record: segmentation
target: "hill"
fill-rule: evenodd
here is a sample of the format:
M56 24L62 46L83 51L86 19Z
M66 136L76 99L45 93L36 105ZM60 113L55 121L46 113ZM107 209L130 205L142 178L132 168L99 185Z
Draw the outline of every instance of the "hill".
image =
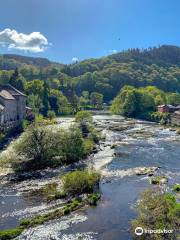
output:
M119 92L124 85L131 85L135 87L145 87L151 85L155 86L166 92L180 92L180 47L175 46L163 45L164 46L150 48L142 50L138 49L131 49L108 56L97 59L88 59L74 64L66 65L55 63L43 58L34 58L10 54L0 56L0 82L7 82L9 74L13 74L11 70L18 67L20 72L23 77L25 82L35 79L39 79L47 82L51 88L63 89L65 85L67 88L71 86L77 95L81 96L83 91L88 91L89 93L96 92L102 93L106 102L111 101Z

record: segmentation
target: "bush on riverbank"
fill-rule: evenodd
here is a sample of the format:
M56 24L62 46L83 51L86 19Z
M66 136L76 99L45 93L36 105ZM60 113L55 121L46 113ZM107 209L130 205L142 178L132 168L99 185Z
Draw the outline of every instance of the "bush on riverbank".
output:
M72 127L67 130L63 130L59 128L55 128L50 126L40 126L39 124L35 124L31 126L22 134L20 138L13 142L11 146L11 151L14 154L8 154L8 150L6 153L2 153L0 157L2 160L6 159L6 162L10 162L15 171L27 171L45 168L46 167L54 167L58 165L67 164L75 162L83 158L86 154L85 150L85 146L81 131L76 127Z
M87 111L80 111L76 114L75 119L79 126L81 130L84 137L87 137L89 133L90 133L92 129L93 119L91 113L90 113Z
M63 186L63 193L64 191L67 195L71 195L73 196L78 194L89 193L93 193L96 187L98 187L100 179L100 174L97 173L97 172L81 171L78 170L73 172L65 174L62 178Z
M70 164L80 160L91 153L95 148L95 144L97 144L99 140L99 135L92 126L87 136L83 138L83 135L81 130L78 126L74 125L67 129L61 129L55 126L48 125L42 121L39 120L27 128L23 134L9 146L6 152L2 152L0 156L0 162L10 163L15 171L18 172L28 171L42 169L48 167L54 167L65 164Z
M175 197L171 194L162 192L162 190L160 189L149 189L151 190L146 190L141 196L140 201L138 201L136 208L138 215L137 219L132 221L132 231L134 235L134 232L137 227L141 227L144 229L149 229L154 230L158 229L163 230L163 229L170 230L172 229L174 231L170 234L157 234L153 233L151 234L145 233L140 236L134 236L135 239L146 240L151 239L155 240L172 239L176 239L180 214L180 203L177 202Z

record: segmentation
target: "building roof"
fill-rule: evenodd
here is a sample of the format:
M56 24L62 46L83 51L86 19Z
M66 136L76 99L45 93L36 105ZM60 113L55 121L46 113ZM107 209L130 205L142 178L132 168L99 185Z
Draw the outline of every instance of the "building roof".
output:
M15 99L11 94L11 93L6 90L0 90L0 96L5 99L10 100L14 100Z
M0 96L4 98L5 99L11 100L16 99L13 97L18 96L22 96L26 97L27 96L12 86L8 84L9 85L0 85Z
M168 104L163 104L165 105L159 105L158 108L161 108L166 107L175 109L179 107L176 107L172 105Z

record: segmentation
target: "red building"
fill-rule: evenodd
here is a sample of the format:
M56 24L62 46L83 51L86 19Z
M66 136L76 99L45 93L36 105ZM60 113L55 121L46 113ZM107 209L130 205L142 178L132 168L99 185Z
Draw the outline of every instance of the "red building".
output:
M180 106L174 107L176 106L170 105L159 105L157 108L158 112L163 113L174 113L176 111L180 110Z

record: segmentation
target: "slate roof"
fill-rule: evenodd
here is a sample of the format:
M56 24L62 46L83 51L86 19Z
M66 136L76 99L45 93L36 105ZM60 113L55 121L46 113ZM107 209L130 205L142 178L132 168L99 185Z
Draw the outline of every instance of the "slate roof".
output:
M11 93L6 90L1 90L0 92L0 96L5 99L10 100L14 100L15 99L11 94Z
M8 84L9 85L0 85L0 96L4 98L5 99L9 100L13 100L15 99L14 96L25 96L23 97L27 96L12 86Z

